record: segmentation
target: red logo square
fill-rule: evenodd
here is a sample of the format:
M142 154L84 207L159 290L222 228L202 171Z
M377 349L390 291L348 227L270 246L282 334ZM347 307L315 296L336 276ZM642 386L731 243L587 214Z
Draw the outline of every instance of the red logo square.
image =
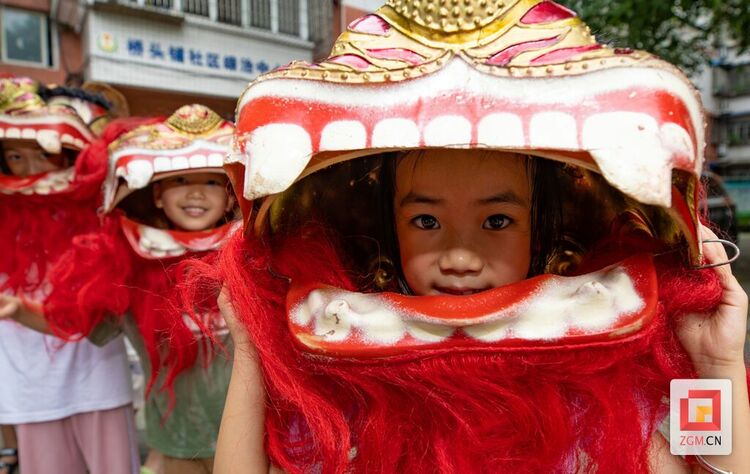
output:
M721 431L721 394L720 390L689 390L687 398L680 398L680 429L686 431ZM711 421L690 421L690 406L689 401L692 399L707 399L712 401L710 407L696 407L696 411L702 408L711 416Z

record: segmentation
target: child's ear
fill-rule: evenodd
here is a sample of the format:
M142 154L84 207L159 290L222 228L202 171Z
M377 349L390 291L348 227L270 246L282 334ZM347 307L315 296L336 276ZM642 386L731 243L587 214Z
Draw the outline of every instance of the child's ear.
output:
M153 195L153 197L156 208L161 209L163 209L162 193L162 189L160 183L157 182L152 185Z

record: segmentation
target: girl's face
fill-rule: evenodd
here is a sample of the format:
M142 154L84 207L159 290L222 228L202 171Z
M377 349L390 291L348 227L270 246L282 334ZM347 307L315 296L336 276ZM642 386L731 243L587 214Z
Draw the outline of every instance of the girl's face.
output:
M530 265L531 227L530 219L531 193L525 157L510 153L454 150L429 150L421 153L409 153L397 164L394 208L396 229L403 273L408 285L416 295L435 295L439 294L462 295L471 294L520 281L527 277Z
M26 177L47 172L56 171L69 167L71 164L68 159L64 154L51 154L47 153L39 146L29 141L11 140L7 140L2 143L3 154L3 158L12 175L20 177Z
M213 228L227 212L231 210L234 204L234 198L227 194L227 177L221 174L213 173L197 173L175 176L166 178L154 184L154 195L156 207L162 209L171 223L179 230L188 231L200 231Z

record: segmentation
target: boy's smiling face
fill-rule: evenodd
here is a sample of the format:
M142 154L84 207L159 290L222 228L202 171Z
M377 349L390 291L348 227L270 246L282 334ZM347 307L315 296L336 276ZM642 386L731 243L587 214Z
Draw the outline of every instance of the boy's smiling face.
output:
M3 159L11 174L18 177L26 177L59 170L71 166L68 157L63 154L50 154L46 152L38 145L30 141L14 140L6 140L2 142Z
M234 204L234 198L227 193L227 176L216 173L196 173L175 176L163 179L154 184L154 196L156 206L163 210L169 220L178 230L189 231L200 231L213 228L227 212L231 210Z
M453 294L458 295L470 294L520 281L527 277L530 265L531 227L530 217L531 193L526 159L518 155L507 153L457 150L429 150L423 153L409 153L397 164L394 206L396 230L404 278L415 295Z

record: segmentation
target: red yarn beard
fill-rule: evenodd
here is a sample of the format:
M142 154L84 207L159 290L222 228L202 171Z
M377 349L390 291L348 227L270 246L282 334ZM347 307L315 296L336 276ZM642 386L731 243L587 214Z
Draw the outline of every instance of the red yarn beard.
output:
M237 235L220 252L218 266L200 265L186 295L208 284L223 285L229 290L233 307L256 347L267 393L266 446L271 461L288 472L412 472L421 473L572 472L576 470L606 472L640 473L649 471L648 446L667 410L661 399L668 396L670 379L696 377L692 364L675 336L674 323L686 312L710 312L721 300L721 285L713 271L687 271L675 262L659 261L659 309L651 325L625 339L604 343L552 348L529 347L506 350L436 351L419 355L363 360L324 357L304 352L288 330L285 306L286 281L278 275L289 276L298 281L314 281L354 290L333 244L321 238L290 237L271 245ZM599 254L603 267L611 259Z
M104 131L101 137L82 151L76 159L74 180L67 191L49 195L0 194L0 244L4 249L0 254L0 274L6 274L8 279L0 284L0 290L40 297L39 291L47 293L47 269L57 261L69 247L72 238L76 235L93 231L100 225L96 210L100 204L101 187L107 171L108 161L107 146L124 133L145 122L139 119L125 119L112 122Z
M5 274L9 277L2 285L3 289L19 294L33 294L44 287L48 266L58 259L68 247L72 237L78 233L92 231L99 223L96 211L102 181L106 172L106 155L104 160L92 159L91 154L81 153L76 163L75 178L69 191L53 195L0 194L0 243L4 249L0 254L0 274Z
M185 258L196 257L195 253L176 258L148 260L141 257L134 251L122 232L117 215L106 216L102 226L94 232L76 237L68 250L50 272L49 278L53 288L44 305L45 316L53 332L61 337L74 340L90 335L98 325L113 319L119 325L128 312L132 314L144 343L151 367L151 373L146 392L152 388L162 370L166 371L163 387L171 392L175 378L198 362L198 356L201 346L208 359L210 341L193 333L184 320L183 313L172 298L183 273L178 264ZM195 321L204 332L211 333L213 318L219 317L214 298L202 307L201 314L211 315L198 317Z

